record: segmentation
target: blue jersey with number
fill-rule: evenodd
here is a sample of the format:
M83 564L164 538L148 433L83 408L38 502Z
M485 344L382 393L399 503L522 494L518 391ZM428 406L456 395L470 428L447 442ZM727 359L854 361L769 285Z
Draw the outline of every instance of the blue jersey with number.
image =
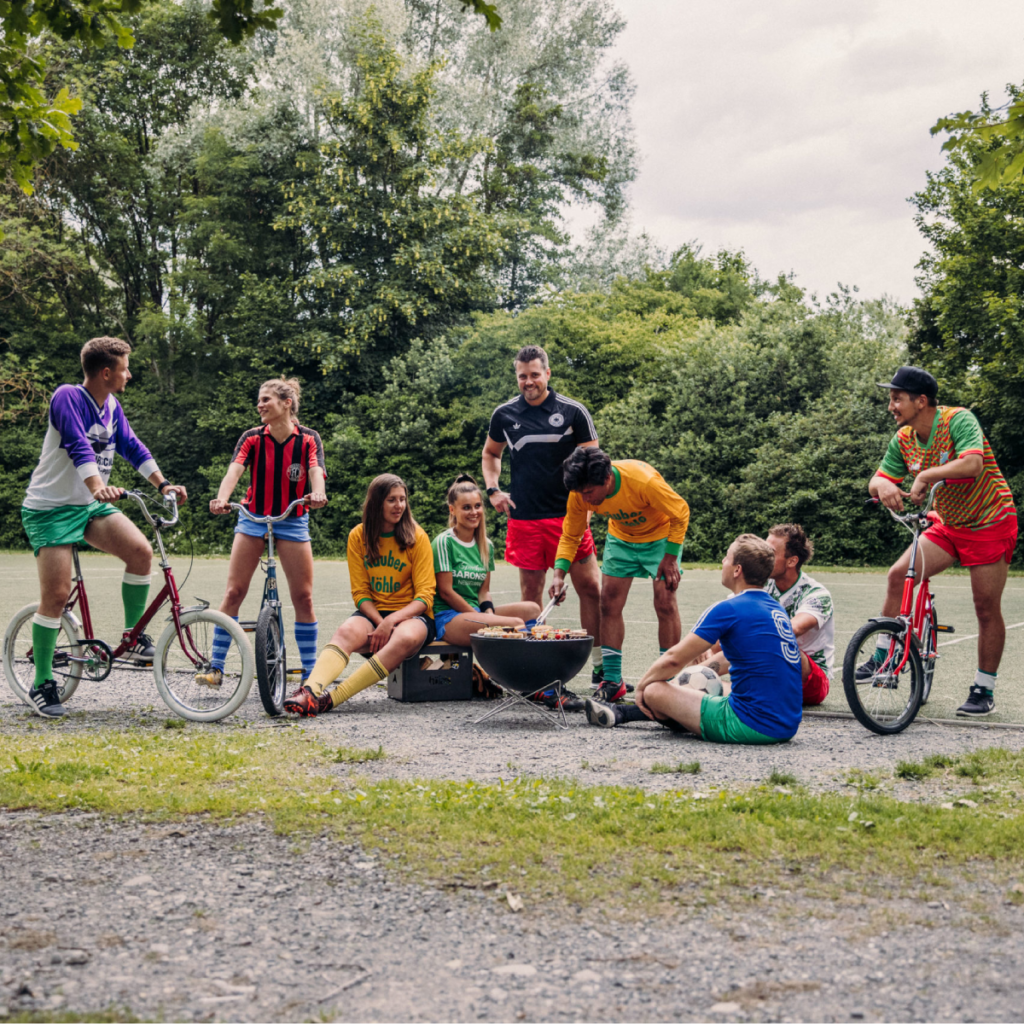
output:
M713 605L704 612L691 632L711 643L720 642L723 652L730 662L732 688L729 701L738 718L746 725L765 736L782 740L791 738L799 727L802 711L802 680L800 651L786 611L773 597L760 589L743 591L736 596Z

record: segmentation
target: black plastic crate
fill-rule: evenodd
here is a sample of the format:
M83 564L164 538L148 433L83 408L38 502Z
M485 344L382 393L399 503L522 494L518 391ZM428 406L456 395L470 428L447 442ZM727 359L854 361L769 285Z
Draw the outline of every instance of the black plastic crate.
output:
M410 702L471 700L473 689L472 667L473 663L472 649L436 642L422 648L417 654L407 659L388 677L387 686L388 696L399 701Z

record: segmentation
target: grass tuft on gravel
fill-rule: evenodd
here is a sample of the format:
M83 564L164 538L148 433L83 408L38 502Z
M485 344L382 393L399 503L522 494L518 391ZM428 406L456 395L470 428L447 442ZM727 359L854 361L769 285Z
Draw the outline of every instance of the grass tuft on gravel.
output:
M938 857L948 866L975 860L1020 870L1024 845L1024 754L992 749L971 756L989 785L969 790L976 799L939 805L949 792L935 789L935 802L906 803L880 792L818 794L759 786L739 791L682 789L650 794L638 788L582 785L575 780L518 778L486 784L445 780L374 781L353 777L337 764L337 752L296 729L254 732L201 729L183 731L135 730L114 733L6 735L0 761L0 807L55 812L71 809L165 821L201 814L220 821L260 813L282 835L329 831L348 842L355 841L421 881L514 890L534 898L557 897L583 905L601 896L603 904L645 913L659 904L753 897L753 887L771 884L785 892L794 872L800 872L802 892L829 894L836 884L864 891L899 880L928 882ZM963 786L952 772L945 781Z
M655 762L651 767L650 771L654 774L683 774L696 775L701 772L701 767L699 761L693 761L691 762L680 762L675 765L659 762Z

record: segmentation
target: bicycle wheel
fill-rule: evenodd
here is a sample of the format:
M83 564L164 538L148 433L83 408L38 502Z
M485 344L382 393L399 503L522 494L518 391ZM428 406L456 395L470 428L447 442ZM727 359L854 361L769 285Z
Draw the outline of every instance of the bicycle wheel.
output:
M172 620L155 646L154 673L157 688L168 707L181 717L194 721L216 721L234 712L245 700L252 685L254 666L252 650L243 630L234 620L221 612L207 609L183 612L181 616L181 635ZM213 686L197 682L197 675L208 673L213 667L213 645L216 626L227 634L228 640L223 659L220 686Z
M923 670L920 658L912 643L902 668L897 671L903 656L907 633L891 625L869 621L854 634L845 652L843 667L843 685L853 715L867 728L881 735L899 733L912 722L919 709L923 692ZM875 653L881 641L887 648L884 659L876 662ZM858 666L870 670L857 679Z
M259 694L264 708L268 715L276 717L283 713L283 704L286 694L286 654L277 608L267 604L260 611L255 632L255 663Z
M6 680L11 690L21 701L30 706L29 691L33 688L35 677L35 664L32 655L32 619L38 608L37 602L24 606L10 621L3 640L3 667ZM51 676L57 684L61 703L66 702L74 693L82 676L83 666L79 659L84 658L84 650L80 643L77 624L73 618L65 612L62 616Z
M924 634L920 654L923 670L923 683L921 705L927 704L930 695L938 656L937 651L937 614L933 603L928 621L924 624Z

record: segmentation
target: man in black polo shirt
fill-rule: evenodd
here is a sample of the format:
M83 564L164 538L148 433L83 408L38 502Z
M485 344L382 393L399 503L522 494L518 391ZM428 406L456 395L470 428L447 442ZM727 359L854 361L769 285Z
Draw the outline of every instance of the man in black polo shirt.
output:
M590 413L583 404L558 394L548 387L551 371L545 350L532 344L519 350L514 363L520 395L494 409L482 458L482 471L489 499L495 510L509 514L505 559L519 569L522 600L542 605L547 571L553 568L569 494L562 480L562 462L577 446L597 446L598 438ZM581 624L594 638L593 658L595 686L601 683L600 608L600 579L592 534L588 527L568 574L580 599ZM501 490L499 484L504 448L511 450L511 494Z

